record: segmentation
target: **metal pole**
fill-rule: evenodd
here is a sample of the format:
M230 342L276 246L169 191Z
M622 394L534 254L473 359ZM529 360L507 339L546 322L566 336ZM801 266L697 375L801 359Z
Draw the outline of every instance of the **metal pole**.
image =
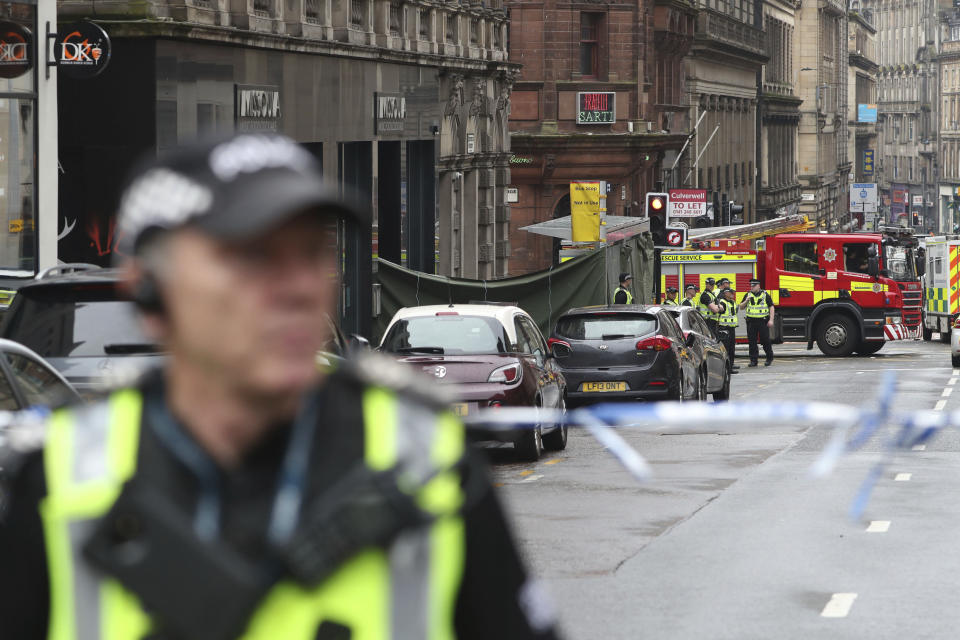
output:
M707 113L705 111L700 117L695 126L693 130L690 134L685 142L671 168L671 173L675 169L677 165L680 161L684 152L687 148L691 140L696 136L698 127L699 127L700 123Z
M690 176L697 167L700 159L707 149L718 131L721 125L717 124L714 130L708 139L702 150L701 150L696 159L692 169L688 173L686 177L683 182L686 183Z

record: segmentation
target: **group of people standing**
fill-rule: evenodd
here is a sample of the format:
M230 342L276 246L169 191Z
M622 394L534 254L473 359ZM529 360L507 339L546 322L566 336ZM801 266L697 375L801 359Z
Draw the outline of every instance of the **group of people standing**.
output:
M688 306L698 309L713 332L723 341L730 356L729 362L732 372L740 368L733 364L736 344L736 329L739 325L738 310L745 310L746 325L749 347L750 368L759 365L759 346L763 347L765 357L764 366L770 366L773 361L773 351L770 336L770 329L774 325L775 307L772 297L762 288L760 279L750 279L750 290L738 305L736 301L736 291L732 288L730 279L725 277L718 281L709 276L704 282L704 289L700 294L698 285L690 284L685 287L683 302L677 302L679 291L676 287L667 287L663 306ZM629 289L633 279L629 273L621 273L619 280L620 286L614 291L614 304L632 304L633 297Z

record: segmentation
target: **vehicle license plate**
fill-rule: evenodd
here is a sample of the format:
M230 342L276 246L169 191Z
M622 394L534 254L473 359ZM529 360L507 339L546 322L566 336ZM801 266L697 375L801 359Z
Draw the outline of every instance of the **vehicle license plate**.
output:
M451 406L451 410L455 415L463 417L468 415L468 404L464 403L456 403Z
M616 382L586 382L582 383L582 391L587 392L604 392L627 391L627 384L621 380Z

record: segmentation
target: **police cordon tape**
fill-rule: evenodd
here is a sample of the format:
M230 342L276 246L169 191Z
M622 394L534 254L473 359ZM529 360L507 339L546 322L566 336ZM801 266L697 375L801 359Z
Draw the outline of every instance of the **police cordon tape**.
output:
M623 438L619 431L628 430L656 434L702 433L705 427L733 432L761 423L808 425L827 424L832 430L831 437L809 471L810 477L822 477L832 472L844 455L857 451L888 428L880 459L871 469L855 496L849 510L850 517L856 519L862 516L872 491L898 452L907 451L934 438L940 431L950 428L960 429L960 410L949 413L930 411L900 412L892 410L896 389L896 374L888 371L879 387L876 400L868 406L858 407L834 403L810 402L749 402L695 403L663 402L643 404L635 403L602 403L569 411L508 407L485 410L463 418L468 427L490 431L523 429L545 424L560 424L586 429L638 482L648 482L654 475L649 462Z

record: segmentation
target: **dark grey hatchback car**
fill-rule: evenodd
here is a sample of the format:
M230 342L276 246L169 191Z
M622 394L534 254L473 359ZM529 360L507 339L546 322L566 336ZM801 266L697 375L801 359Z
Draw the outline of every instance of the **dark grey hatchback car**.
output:
M694 338L685 338L674 317L660 305L612 305L575 308L566 312L558 319L548 342L567 382L567 406L588 402L610 400L696 400L705 398L706 393L690 348Z

